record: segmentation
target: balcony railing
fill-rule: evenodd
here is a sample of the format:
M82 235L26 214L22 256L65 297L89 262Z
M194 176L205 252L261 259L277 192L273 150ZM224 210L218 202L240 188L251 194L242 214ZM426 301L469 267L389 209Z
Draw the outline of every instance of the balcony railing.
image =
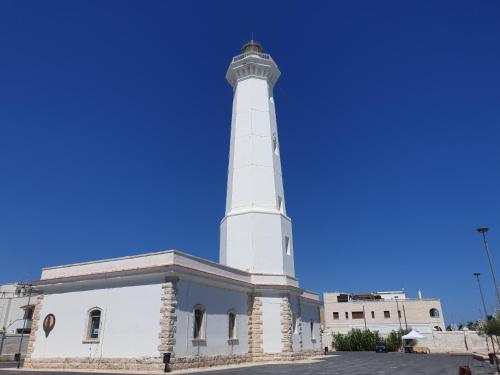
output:
M331 303L363 303L382 302L389 302L396 303L396 301L400 302L411 301L436 301L440 299L438 298L406 298L402 299L349 299L349 301L342 302L338 302L336 301Z
M234 57L232 61L233 63L243 59L251 55L256 55L261 58L268 60L272 59L271 58L270 55L266 53L254 52L247 52L242 54L241 54Z

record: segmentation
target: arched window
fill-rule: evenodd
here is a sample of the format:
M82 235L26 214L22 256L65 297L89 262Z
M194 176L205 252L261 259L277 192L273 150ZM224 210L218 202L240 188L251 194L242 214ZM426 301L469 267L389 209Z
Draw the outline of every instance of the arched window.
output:
M233 340L237 338L236 335L236 313L233 311L229 311L228 314L228 339Z
M439 318L439 311L435 308L433 308L429 310L430 317L435 318Z
M434 330L438 331L442 331L442 328L438 326L434 326Z
M206 339L205 338L205 324L206 319L205 308L201 305L196 305L194 309L194 316L193 335L193 339L200 340Z
M89 340L98 340L100 335L101 319L102 313L101 309L97 308L94 308L89 311L88 316L87 332L86 337Z

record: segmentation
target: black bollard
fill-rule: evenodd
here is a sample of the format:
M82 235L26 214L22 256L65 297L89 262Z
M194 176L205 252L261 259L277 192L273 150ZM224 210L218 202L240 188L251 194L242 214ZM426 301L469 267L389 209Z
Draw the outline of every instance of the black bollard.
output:
M169 367L171 357L171 353L164 353L163 356L163 362L165 365L164 372L169 372L171 371L170 366Z

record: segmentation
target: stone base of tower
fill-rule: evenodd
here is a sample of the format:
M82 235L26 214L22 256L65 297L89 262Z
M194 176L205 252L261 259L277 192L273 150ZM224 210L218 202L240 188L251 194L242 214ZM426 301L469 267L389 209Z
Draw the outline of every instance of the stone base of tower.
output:
M30 359L25 361L23 368L32 369L44 369L73 370L77 369L86 370L113 370L146 371L163 372L164 365L160 357L153 358L101 358L98 360L91 360L87 358L60 358ZM293 353L253 354L219 355L211 356L195 356L175 358L171 361L170 369L175 370L244 364L255 363L265 363L298 361L323 355L322 350L311 350L303 352Z

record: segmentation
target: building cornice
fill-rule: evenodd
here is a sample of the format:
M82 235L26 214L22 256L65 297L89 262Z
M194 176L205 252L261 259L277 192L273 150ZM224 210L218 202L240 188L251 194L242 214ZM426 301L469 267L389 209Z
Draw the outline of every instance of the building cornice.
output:
M234 209L227 213L221 221L222 224L225 221L227 217L242 215L247 214L257 214L274 215L278 215L282 217L286 220L290 222L292 222L291 218L287 216L287 215L276 209L261 208L257 208L253 207L255 208L241 209Z
M277 274L254 274L173 250L158 252L91 262L86 262L56 267L43 268L42 279L33 283L36 289L45 290L75 285L97 285L114 281L119 282L124 282L136 280L155 280L169 276L176 276L201 282L210 282L217 283L222 287L227 286L233 288L253 290L257 289L264 290L285 290L300 295L304 298L319 302L319 295L300 289L298 280L287 275Z

